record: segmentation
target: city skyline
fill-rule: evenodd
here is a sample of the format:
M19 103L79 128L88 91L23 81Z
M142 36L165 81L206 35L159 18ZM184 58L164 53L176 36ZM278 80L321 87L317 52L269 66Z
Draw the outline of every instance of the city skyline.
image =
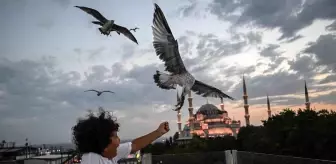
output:
M23 144L26 137L34 144L71 142L71 128L79 117L84 117L88 109L98 110L99 105L115 114L121 126L119 134L122 139L129 139L146 134L157 127L161 121L169 120L171 131L165 136L171 136L177 131L176 120L176 112L171 110L176 102L176 90L167 91L159 89L154 83L153 76L156 70L164 70L162 61L156 56L152 43L153 37L151 29L155 1L163 11L174 35L178 40L180 52L186 66L196 78L220 89L237 100L224 100L225 109L231 118L241 121L245 125L243 101L242 76L246 81L251 125L260 125L262 119L267 119L267 110L266 95L268 95L273 114L284 108L305 109L304 81L307 82L311 109L335 109L336 105L336 69L335 42L336 18L333 10L327 2L314 0L309 5L297 0L276 1L264 1L260 5L246 1L240 4L230 1L205 0L201 1L192 0L168 1L159 0L131 1L103 0L99 1L79 0L12 1L6 0L0 2L0 20L7 23L1 25L0 38L0 73L0 140L13 141ZM95 18L74 7L76 5L94 8L120 25L130 28L140 27L134 34L140 45L135 44L121 34L112 33L110 37L102 36L95 25L91 23ZM206 99L192 93L195 111L207 101L219 107L220 100L213 98ZM83 92L88 89L111 90L116 94L103 94L98 97L95 93ZM188 111L186 105L181 109L182 121L187 120Z

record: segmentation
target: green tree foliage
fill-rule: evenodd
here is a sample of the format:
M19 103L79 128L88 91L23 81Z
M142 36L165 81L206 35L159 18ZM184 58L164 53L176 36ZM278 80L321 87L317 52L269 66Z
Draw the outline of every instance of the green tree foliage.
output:
M288 155L293 156L332 160L336 160L336 112L332 111L324 110L317 111L313 110L302 110L300 109L296 112L287 108L278 114L273 116L267 120L262 121L262 126L249 126L241 128L236 139L231 136L204 139L196 136L188 144L180 145L177 144L178 133L175 133L173 137L173 144L171 144L171 139L166 139L166 143L156 143L146 147L143 152L149 152L153 154L162 154L169 153L169 154L202 152L230 150L234 149L244 151L258 152L262 153Z
M173 145L173 138L171 137L169 137L169 141L170 145Z
M266 153L273 154L279 154L303 157L323 159L336 160L336 156L333 155L336 153L336 133L335 129L336 125L336 112L324 110L319 111L311 110L303 110L299 109L296 113L290 109L286 109L278 114L273 116L267 120L263 121L263 126L257 127L250 126L241 128L237 138L237 142L240 150Z
M173 142L176 142L177 138L178 140L179 134L177 131L173 136Z

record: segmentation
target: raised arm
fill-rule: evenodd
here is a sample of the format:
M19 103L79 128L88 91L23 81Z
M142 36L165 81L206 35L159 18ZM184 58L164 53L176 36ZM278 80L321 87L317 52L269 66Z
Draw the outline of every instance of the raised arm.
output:
M169 123L167 122L162 122L157 129L152 132L148 134L135 139L132 142L132 146L131 153L134 153L140 150L150 144L157 139L168 132L170 130L169 127Z

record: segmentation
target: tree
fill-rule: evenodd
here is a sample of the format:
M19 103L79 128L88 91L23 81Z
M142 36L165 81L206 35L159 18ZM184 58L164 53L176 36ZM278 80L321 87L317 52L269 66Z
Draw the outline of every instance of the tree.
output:
M169 139L170 145L173 145L173 139L170 135Z
M1 143L2 146L0 147L5 147L6 141L4 140L2 140L2 145Z
M173 141L176 142L176 141L179 137L179 133L178 132L175 132L174 136L173 134Z
M170 142L168 138L165 139L165 144L166 148L169 148L171 146Z
M324 110L317 111L313 110L303 110L299 109L297 112L287 108L278 114L274 115L268 119L262 121L262 126L255 126L241 127L236 140L233 136L229 136L205 139L198 136L194 136L190 143L183 145L171 144L171 138L167 139L165 143L156 143L146 148L146 151L150 152L155 155L167 153L187 153L211 151L221 151L229 149L237 149L243 151L257 152L271 154L278 154L302 157L311 158L316 158L330 160L336 160L335 151L336 153L336 133L335 129L336 125L336 112L332 111ZM175 133L172 140L175 142L178 137L178 133ZM167 145L171 145L168 149Z
M256 127L244 127L240 129L237 140L240 150L262 152L264 153L279 154L295 156L311 158L316 158L332 160L336 160L333 153L336 152L336 140L335 142L336 133L334 129L336 126L336 112L324 110L319 111L300 109L296 112L290 109L285 109L285 110L276 115L273 116L267 120L262 121L264 126Z

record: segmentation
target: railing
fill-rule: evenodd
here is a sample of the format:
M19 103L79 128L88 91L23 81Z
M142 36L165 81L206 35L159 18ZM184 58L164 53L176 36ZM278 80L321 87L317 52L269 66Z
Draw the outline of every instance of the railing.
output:
M61 164L70 164L74 163L73 160L75 157L79 155L80 154L73 152L75 153L67 154L68 157L64 160L62 160Z
M141 163L137 161L139 160L136 158L123 158L125 159L120 159L118 162L118 164L136 164Z
M336 164L336 161L332 161L315 159L305 158L295 157L280 155L276 155L259 153L247 152L241 151L237 151L236 154L237 160L237 164Z
M146 157L142 159L142 164L188 164L186 163L195 164L226 164L225 151L220 151L222 152L207 152L195 153L175 154L155 155L150 155L144 156Z
M184 154L172 154L158 155L144 154L142 158L142 164L336 164L336 161L332 161L315 159L304 158L287 156L258 153L233 150L225 150L227 151L219 152L196 153Z

